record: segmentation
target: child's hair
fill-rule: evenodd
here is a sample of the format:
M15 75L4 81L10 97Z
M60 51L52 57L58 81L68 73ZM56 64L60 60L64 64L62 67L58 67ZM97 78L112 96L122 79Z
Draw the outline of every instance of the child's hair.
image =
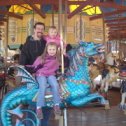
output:
M47 43L44 51L41 56L42 60L42 63L46 62L44 61L47 53L48 46L55 46L56 48L56 58L59 63L60 61L60 50L59 52L58 47L56 43L54 42L51 42Z
M50 26L49 29L57 29L56 26Z

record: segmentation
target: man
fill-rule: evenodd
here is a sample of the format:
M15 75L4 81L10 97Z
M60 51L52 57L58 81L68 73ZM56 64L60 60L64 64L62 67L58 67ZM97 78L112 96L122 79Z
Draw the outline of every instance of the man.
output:
M30 65L33 64L33 63L37 57L41 55L43 53L46 43L46 42L43 38L42 36L44 32L45 28L45 25L43 23L39 22L37 22L34 26L34 35L30 36L27 37L26 42L23 47L21 51L21 54L19 63L22 65L26 65L26 64Z
M46 45L46 41L43 39L43 35L45 28L45 24L40 22L37 22L34 26L34 34L32 36L28 36L26 40L26 42L23 47L21 51L21 53L19 63L21 65L32 65L36 58L42 54ZM44 119L42 119L41 124L41 126L48 126L48 122L50 114L51 114L51 110L53 109L50 108L46 108L42 109L43 111L43 113ZM29 108L33 110L37 109L36 108L36 106L31 104L30 106L29 104ZM28 122L27 122L27 126L31 126L31 123L28 124ZM34 118L29 115L28 116L28 117L29 118Z

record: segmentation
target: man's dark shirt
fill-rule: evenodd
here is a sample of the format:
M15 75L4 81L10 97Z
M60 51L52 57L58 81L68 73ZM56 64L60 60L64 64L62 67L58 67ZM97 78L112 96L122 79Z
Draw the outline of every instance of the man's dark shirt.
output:
M28 36L26 40L26 43L24 44L22 49L21 52L19 63L21 65L32 65L36 58L42 54L44 50L46 45L46 41L42 38L41 40L34 40L32 36Z

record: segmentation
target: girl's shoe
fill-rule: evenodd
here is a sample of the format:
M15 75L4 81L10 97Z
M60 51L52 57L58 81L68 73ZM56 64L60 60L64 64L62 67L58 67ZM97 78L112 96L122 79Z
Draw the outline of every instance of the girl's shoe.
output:
M61 115L61 111L59 105L55 105L54 108L55 119L59 119Z
M36 112L38 119L43 119L43 115L41 107L40 109L39 107L36 111Z

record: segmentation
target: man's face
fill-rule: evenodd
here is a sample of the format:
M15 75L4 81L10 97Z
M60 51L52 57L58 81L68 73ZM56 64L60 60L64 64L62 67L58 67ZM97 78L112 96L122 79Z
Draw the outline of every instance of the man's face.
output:
M44 32L44 26L42 25L36 25L36 27L34 29L34 33L37 38L41 38Z

